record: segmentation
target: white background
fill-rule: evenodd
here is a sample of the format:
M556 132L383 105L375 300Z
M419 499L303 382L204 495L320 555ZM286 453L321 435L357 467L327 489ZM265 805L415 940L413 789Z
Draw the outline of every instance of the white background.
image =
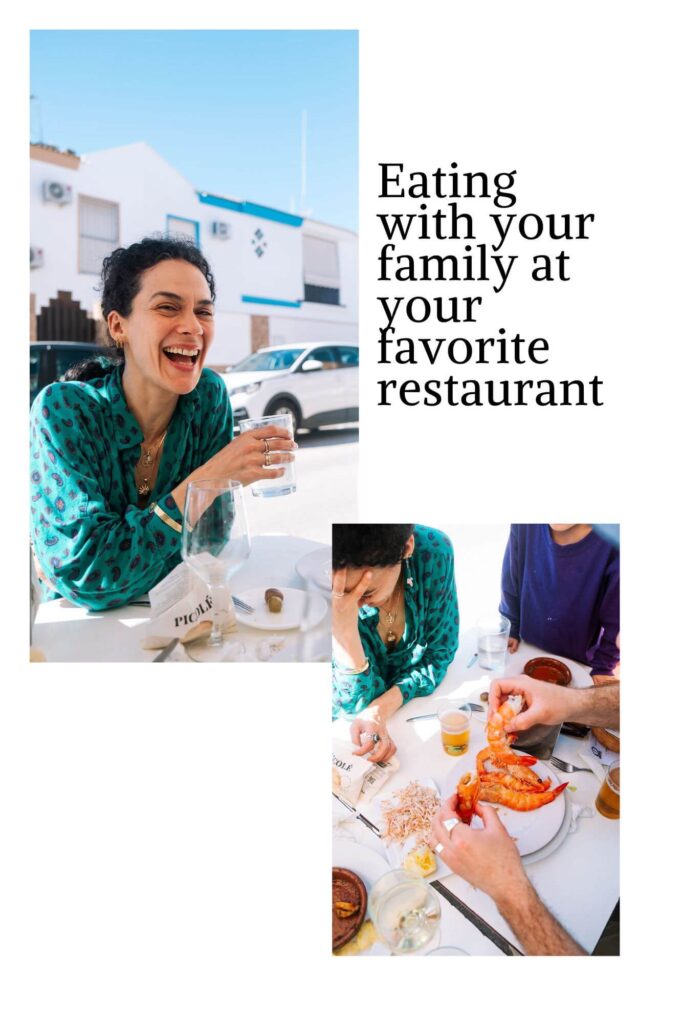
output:
M0 713L0 909L3 1018L12 1021L212 1021L273 1018L414 1020L543 1014L551 1022L637 1013L673 994L679 912L677 755L678 505L672 494L679 472L678 169L678 41L675 4L592 2L349 4L337 11L310 4L266 5L229 21L222 6L175 14L167 5L146 5L144 22L132 3L96 15L90 5L32 6L31 27L359 27L361 31L361 318L363 370L360 517L377 521L468 522L579 520L623 522L623 650L626 699L622 957L566 962L473 959L462 966L423 958L335 961L328 955L328 670L323 666L204 668L200 675L183 667L147 668L27 666L25 387L27 200L27 22L8 38L2 64L4 105L14 119L5 138L3 168L13 223L4 237L5 386L3 390L5 665ZM457 160L462 168L518 169L519 209L596 212L594 240L574 248L574 282L547 291L510 284L485 323L551 338L553 376L604 376L607 404L601 409L376 409L372 356L377 330L375 287L377 161L397 159L424 169Z

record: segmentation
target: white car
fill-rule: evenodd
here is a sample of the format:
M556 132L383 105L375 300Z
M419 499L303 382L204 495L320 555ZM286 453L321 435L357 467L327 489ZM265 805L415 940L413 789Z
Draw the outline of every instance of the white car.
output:
M294 434L300 427L311 429L358 420L358 346L346 343L319 343L310 345L284 345L259 349L223 374L232 405L236 425L244 419L286 413L291 413L294 423Z

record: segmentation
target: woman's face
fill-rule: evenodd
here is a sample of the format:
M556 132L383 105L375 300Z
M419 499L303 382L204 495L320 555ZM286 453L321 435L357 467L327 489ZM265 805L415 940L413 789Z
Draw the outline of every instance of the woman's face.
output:
M114 312L109 315L109 329L115 341L124 340L125 370L128 379L139 379L179 395L191 392L197 385L214 333L213 307L208 282L198 268L182 260L164 260L143 273L140 280L140 289L133 301L130 315L125 318Z
M372 573L372 577L367 583L364 594L358 604L378 608L390 600L400 577L402 566L402 560L396 564L386 567L365 566L360 568L351 568L347 570L345 590L348 592L358 585L364 573L368 571ZM403 558L409 557L414 551L414 539L412 535L406 543Z

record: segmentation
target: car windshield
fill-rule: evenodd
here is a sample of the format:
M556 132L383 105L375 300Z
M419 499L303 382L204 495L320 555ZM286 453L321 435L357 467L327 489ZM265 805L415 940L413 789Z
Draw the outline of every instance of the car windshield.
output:
M261 350L254 353L231 368L231 372L278 371L289 369L305 349L285 349Z

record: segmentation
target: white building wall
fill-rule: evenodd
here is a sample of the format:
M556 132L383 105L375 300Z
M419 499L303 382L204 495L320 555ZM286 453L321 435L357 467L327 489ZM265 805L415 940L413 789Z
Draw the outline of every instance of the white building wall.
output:
M358 337L357 325L353 323L344 323L332 320L314 319L310 317L273 315L270 320L270 341L271 345L284 344L303 344L323 342L336 342L357 343Z
M207 365L223 370L227 366L233 365L250 354L251 350L251 323L249 315L224 312L216 312L214 338L207 361Z
M251 352L251 316L268 317L270 343L343 340L357 342L357 237L353 232L309 220L295 225L280 222L277 210L262 216L201 201L194 186L144 142L84 155L79 169L65 168L36 159L31 160L31 244L44 249L44 266L31 271L31 291L36 294L38 312L59 290L70 291L89 313L98 311L98 275L80 273L78 265L78 194L119 204L120 245L126 246L151 233L165 233L168 214L199 223L199 241L216 277L216 337L209 362L233 364ZM304 302L303 235L305 231L333 240L338 244L341 306ZM42 201L43 180L57 180L73 187L73 203L62 206ZM215 220L229 224L230 238L214 238L210 227ZM246 302L243 297L268 300L264 302Z
M78 226L77 222L78 194L80 187L80 171L37 160L30 160L30 246L42 249L44 254L44 266L30 270L30 289L36 294L38 309L56 295L58 290L71 290L75 293L78 286ZM43 201L43 184L47 181L53 181L72 186L73 202L64 206ZM93 292L88 293L85 302L86 293L83 289L77 297L88 311L92 310Z

